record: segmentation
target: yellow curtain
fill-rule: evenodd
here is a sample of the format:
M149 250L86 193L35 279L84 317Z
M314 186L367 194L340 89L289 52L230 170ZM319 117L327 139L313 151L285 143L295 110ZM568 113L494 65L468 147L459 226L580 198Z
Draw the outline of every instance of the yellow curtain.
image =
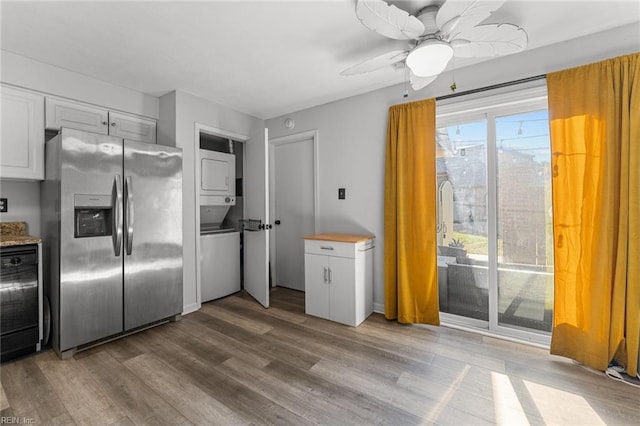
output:
M633 54L547 75L552 153L554 234L555 244L555 302L551 352L573 359L603 371L613 359L625 366L629 375L637 375L640 326L640 54Z
M439 325L439 315L437 277L436 217L435 128L435 98L422 101L393 106L389 110L386 159L385 190L384 258L385 262L385 315L387 319L397 319L401 323L423 323Z

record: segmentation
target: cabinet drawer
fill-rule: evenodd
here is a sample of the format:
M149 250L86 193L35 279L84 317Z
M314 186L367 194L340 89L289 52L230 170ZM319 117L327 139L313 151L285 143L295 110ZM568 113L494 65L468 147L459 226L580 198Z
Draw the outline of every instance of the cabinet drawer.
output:
M358 244L319 240L305 240L305 253L350 258L355 258Z

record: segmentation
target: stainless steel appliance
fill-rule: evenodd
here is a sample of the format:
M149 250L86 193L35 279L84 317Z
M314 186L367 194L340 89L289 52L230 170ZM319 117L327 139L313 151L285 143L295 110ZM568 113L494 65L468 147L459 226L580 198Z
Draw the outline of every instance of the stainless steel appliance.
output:
M40 344L39 311L38 260L37 245L6 246L0 249L0 345L2 362L23 355L39 350Z
M231 205L235 205L236 187L236 158L234 154L208 150L204 149L200 149L200 204L211 206L227 206L225 213Z
M138 329L181 314L182 307L182 154L180 149L120 139L114 137L62 128L61 133L46 143L46 177L41 187L42 220L44 231L45 287L51 303L51 341L54 348L63 358L94 342Z

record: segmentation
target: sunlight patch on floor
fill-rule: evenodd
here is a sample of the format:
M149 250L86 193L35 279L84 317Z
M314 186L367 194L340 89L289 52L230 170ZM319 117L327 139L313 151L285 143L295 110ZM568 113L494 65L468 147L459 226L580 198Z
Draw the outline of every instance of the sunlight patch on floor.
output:
M514 389L508 376L497 372L491 372L491 377L493 393L493 398L496 424L501 425L528 425L530 424L517 396L515 389Z
M526 381L523 381L538 409L542 418L546 424L559 424L604 425L606 424L590 405L582 396L548 386Z
M447 390L438 401L437 403L425 418L429 419L437 419L445 408L457 390L467 374L471 367L467 364L458 375L448 388Z

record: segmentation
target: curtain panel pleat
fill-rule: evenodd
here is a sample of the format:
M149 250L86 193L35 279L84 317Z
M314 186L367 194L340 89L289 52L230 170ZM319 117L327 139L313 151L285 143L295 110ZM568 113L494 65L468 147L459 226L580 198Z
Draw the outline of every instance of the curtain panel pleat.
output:
M640 331L640 54L633 54L547 75L552 154L554 235L555 247L555 301L551 353L568 357L600 370L605 370L613 359L625 366L629 375L637 374Z
M385 174L384 272L385 280L385 315L387 319L396 319L401 323L422 323L439 325L439 314L437 276L436 216L435 125L435 98L422 101L392 106L389 110Z

